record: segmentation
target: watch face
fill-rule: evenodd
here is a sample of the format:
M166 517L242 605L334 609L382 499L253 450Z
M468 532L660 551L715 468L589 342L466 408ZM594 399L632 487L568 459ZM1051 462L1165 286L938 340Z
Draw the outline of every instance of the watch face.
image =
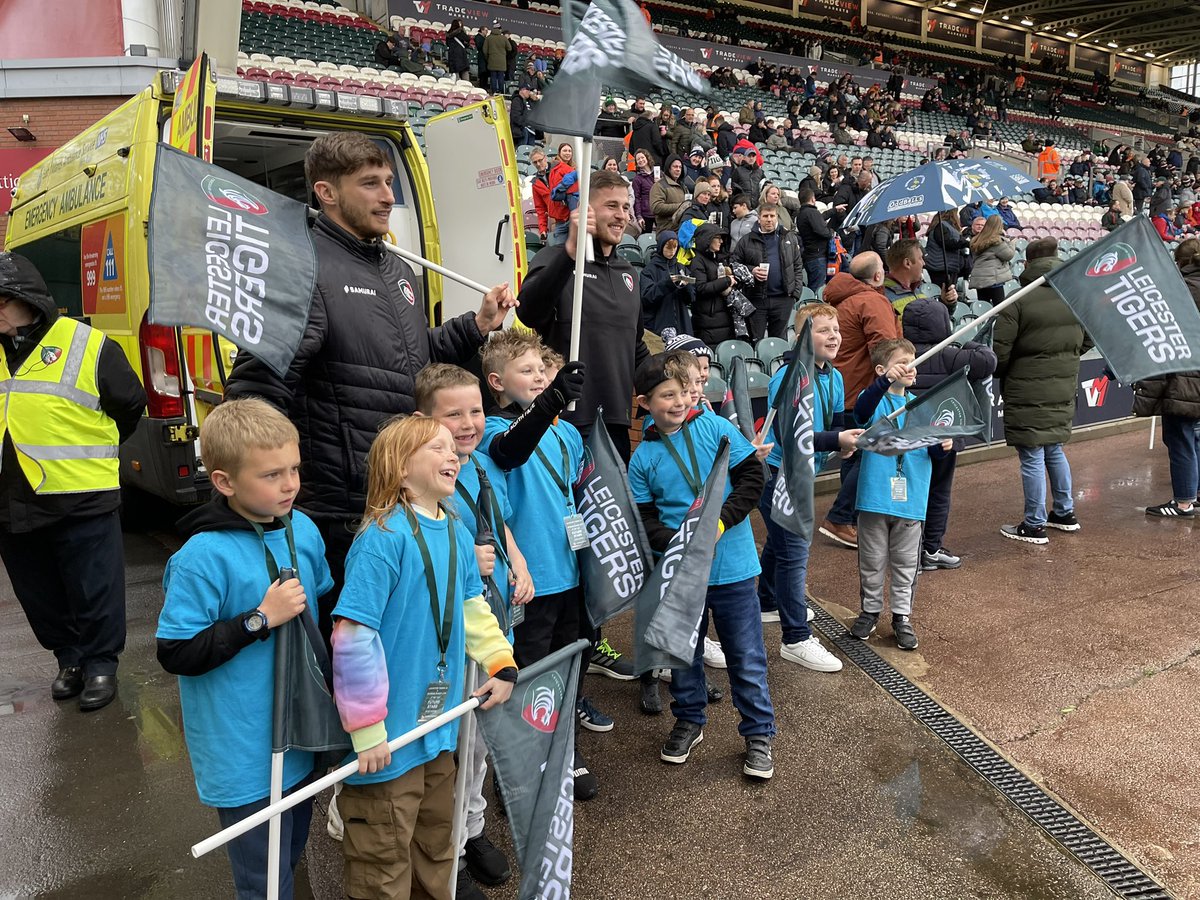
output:
M265 618L262 613L256 611L249 614L245 621L245 627L251 633L257 633L265 627Z

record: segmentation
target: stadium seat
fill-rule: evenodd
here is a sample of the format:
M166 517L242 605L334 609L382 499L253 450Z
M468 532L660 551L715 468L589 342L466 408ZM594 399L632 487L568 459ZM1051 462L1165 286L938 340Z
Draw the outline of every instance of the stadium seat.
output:
M721 342L715 349L717 363L721 366L722 370L727 373L731 371L732 358L739 357L746 359L756 359L752 345L742 340L727 340Z
M772 337L764 337L758 341L755 347L756 358L763 363L764 369L769 375L774 373L783 363L783 357L790 348L789 342L784 339Z

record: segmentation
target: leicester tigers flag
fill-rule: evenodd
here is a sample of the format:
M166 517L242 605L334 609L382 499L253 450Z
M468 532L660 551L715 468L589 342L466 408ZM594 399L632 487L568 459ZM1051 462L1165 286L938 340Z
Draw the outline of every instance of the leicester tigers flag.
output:
M587 138L592 136L598 118L602 85L618 86L638 95L663 90L707 95L707 83L685 62L659 44L637 5L631 0L563 0L561 15L567 49L559 70L529 114L530 123L547 131Z
M632 606L650 571L652 557L642 521L628 483L626 469L605 427L592 428L586 444L582 475L575 487L576 509L583 518L590 544L577 553L587 611L593 626L598 627ZM596 422L603 422L603 407L596 414Z
M259 359L282 378L287 372L306 327L316 273L316 257L309 230L307 206L160 142L157 149L148 231L150 290L148 320L154 324L199 326L213 331Z
M735 424L746 438L753 442L756 436L754 429L754 419L749 392L749 382L745 360L740 357L733 357L726 396L719 412L721 416Z
M775 429L781 443L782 463L774 483L771 516L775 523L806 540L811 540L814 516L814 410L813 377L815 362L812 338L812 317L805 319L795 344L792 358L775 401L776 417Z
M976 391L969 381L969 367L964 366L907 404L901 413L893 419L882 417L871 424L857 440L856 445L861 449L887 456L892 456L938 444L947 439L982 435L989 428L991 409L982 410ZM896 424L902 417L903 425Z
M1067 262L1045 274L1046 280L1070 307L1121 382L1129 383L1170 373L1200 369L1200 313L1161 238L1145 216L1136 216Z
M591 643L581 639L522 669L509 702L475 714L490 754L492 767L503 798L521 872L518 900L569 900L572 871L574 780L573 768L575 700L582 653Z
M705 607L708 583L716 543L719 538L718 525L728 473L729 441L722 439L715 461L700 496L694 501L637 599L635 606L634 637L634 668L639 674L654 668L686 668L691 667L699 637L699 626Z

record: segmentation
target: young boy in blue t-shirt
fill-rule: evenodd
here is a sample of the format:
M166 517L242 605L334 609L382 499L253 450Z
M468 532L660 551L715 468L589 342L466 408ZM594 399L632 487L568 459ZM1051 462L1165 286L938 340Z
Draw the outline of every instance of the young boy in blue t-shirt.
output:
M953 448L952 440L892 457L864 451L859 478L856 507L859 512L859 555L861 611L851 628L852 636L865 641L875 630L883 608L885 573L892 572L887 601L892 613L892 632L897 645L902 650L916 650L919 641L911 623L913 593L920 560L922 526L925 518L931 469L931 456L941 456ZM915 397L906 390L916 379L914 344L904 339L888 339L877 344L870 352L877 377L857 398L854 413L857 422L866 426L901 409ZM894 420L897 427L902 429L907 413L901 412Z
M782 638L780 653L783 658L817 672L838 672L843 663L821 644L809 625L810 613L806 598L806 572L811 543L775 523L771 517L774 484L783 461L777 422L772 429L775 445L767 459L767 484L758 505L767 530L767 538L763 548L758 589L762 622L781 624ZM836 308L826 304L807 304L797 312L796 328L800 328L805 318L811 318L815 368L813 383L814 405L814 451L817 455L817 472L830 454L853 452L854 442L862 429L845 429L843 378L833 363L842 342ZM768 406L772 408L790 367L786 364L773 375L768 390Z
M483 375L501 410L487 418L480 450L504 473L513 514L507 525L521 547L537 549L526 558L537 595L525 605L523 621L513 629L515 659L524 668L579 638L582 597L576 551L587 545L586 531L575 505L573 487L581 472L584 441L575 427L557 416L582 393L584 366L570 361L547 383L541 341L535 333L510 329L492 333L482 351ZM583 697L580 678L576 717L583 727L598 732L612 731L613 721ZM574 762L576 800L590 800L598 790L598 782L577 749Z
M299 438L296 428L281 413L259 399L229 400L208 414L200 431L201 454L218 497L182 520L191 537L169 560L163 576L165 599L156 634L158 659L166 671L178 676L185 737L201 802L216 808L223 829L267 806L270 792L275 641L271 632L307 609L315 621L318 599L334 587L321 536L310 518L291 508L299 487ZM266 897L269 828L263 825L229 842L228 851L238 898ZM306 844L312 811L311 798L282 813L280 898L292 898L294 871ZM284 755L282 787L287 793L313 772L313 753L289 749ZM298 576L279 583L279 573L289 567ZM324 642L312 641L312 650L324 657Z
M756 781L773 777L771 742L777 728L767 683L766 657L754 581L759 569L753 533L747 518L763 491L763 468L754 446L727 419L693 409L689 374L694 364L687 353L672 352L655 355L642 364L635 376L636 399L652 418L630 463L629 479L652 549L663 553L698 496L715 462L722 437L730 440L729 477L721 510L718 541L710 571L705 611L698 634L706 633L710 614L726 656L733 703L741 716L739 731L746 743L743 773ZM670 687L675 724L659 755L664 762L682 765L703 737L707 699L703 662L703 642L698 640L691 668L674 670Z

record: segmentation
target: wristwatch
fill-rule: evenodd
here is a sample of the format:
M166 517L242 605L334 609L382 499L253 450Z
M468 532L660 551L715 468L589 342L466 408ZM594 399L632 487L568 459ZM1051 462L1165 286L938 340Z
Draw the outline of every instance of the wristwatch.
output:
M269 622L267 616L258 608L244 614L242 618L242 626L246 633L260 640L264 640L269 635Z

